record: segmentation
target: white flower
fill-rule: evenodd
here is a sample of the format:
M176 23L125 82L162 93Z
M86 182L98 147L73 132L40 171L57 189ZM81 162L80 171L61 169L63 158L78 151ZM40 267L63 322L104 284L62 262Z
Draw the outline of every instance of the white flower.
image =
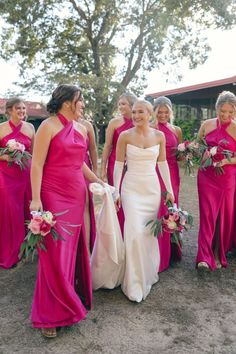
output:
M43 213L42 217L44 220L50 224L53 222L53 214L49 211L45 211L47 212Z
M217 146L215 146L211 148L210 151L211 156L214 156L217 152Z

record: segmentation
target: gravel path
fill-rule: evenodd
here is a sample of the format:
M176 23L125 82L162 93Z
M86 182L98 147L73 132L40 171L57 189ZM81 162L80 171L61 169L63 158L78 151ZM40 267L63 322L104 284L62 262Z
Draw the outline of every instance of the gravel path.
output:
M51 353L60 354L101 353L128 353L179 354L192 353L227 354L236 353L236 260L235 255L230 255L228 268L209 273L198 273L195 269L195 257L197 248L198 206L196 188L196 178L183 176L180 201L181 207L191 212L194 217L194 226L189 236L185 238L182 262L171 267L160 275L160 281L153 288L146 300L140 304L132 303L124 296L119 288L111 291L101 290L95 292L93 307L85 320L74 326L61 329L57 338L53 340L44 339L38 330L32 329L28 318L29 316L36 272L36 263L28 263L11 270L0 269L0 354L10 354L14 353L25 354L38 354Z

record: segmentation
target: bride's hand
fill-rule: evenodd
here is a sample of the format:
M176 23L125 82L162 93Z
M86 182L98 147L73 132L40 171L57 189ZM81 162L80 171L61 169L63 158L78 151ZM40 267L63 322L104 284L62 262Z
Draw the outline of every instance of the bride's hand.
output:
M118 212L121 207L121 200L119 196L118 200L117 198L115 202L114 200L116 211Z
M173 194L172 194L168 192L166 193L165 204L167 204L168 200L173 206L174 202L174 198Z

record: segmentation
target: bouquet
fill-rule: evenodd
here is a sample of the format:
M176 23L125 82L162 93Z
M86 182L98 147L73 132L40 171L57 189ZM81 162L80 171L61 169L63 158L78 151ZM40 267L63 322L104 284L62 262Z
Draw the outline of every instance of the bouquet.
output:
M223 167L219 166L219 162L226 158L229 161L231 161L231 156L232 158L234 154L230 151L222 147L223 144L228 144L227 140L223 140L219 141L220 145L211 147L206 144L205 139L204 141L203 139L202 144L205 148L203 150L202 156L200 162L200 169L201 169L205 170L207 167L212 166L215 168L215 172L219 175L224 174L224 170Z
M5 154L9 155L11 159L12 160L8 162L9 167L10 166L14 163L20 166L21 170L25 169L25 168L29 167L29 163L28 162L31 158L31 154L26 151L25 150L25 146L19 142L14 139L10 139L7 143L5 148L1 148L0 151L0 156Z
M185 164L185 174L189 174L190 176L194 176L194 165L193 160L194 158L198 158L198 154L199 144L197 141L189 141L187 140L177 146L176 155L178 160L184 160Z
M151 229L155 237L157 237L165 232L170 233L171 235L171 242L181 246L182 240L182 235L183 231L188 231L192 227L193 221L193 217L186 211L182 211L181 208L177 208L176 204L173 205L169 202L167 202L168 209L166 214L159 219L154 220L150 220L146 225L147 226L151 225Z
M37 249L37 248L41 249L45 251L47 250L45 244L45 238L49 233L55 242L60 239L65 241L61 235L56 232L55 225L57 224L64 231L70 235L74 234L68 230L62 224L66 225L70 227L77 227L80 225L73 225L67 222L63 221L57 222L56 217L64 214L68 212L68 210L57 214L53 214L49 211L38 212L38 211L31 211L32 218L30 221L26 221L26 224L29 230L21 246L20 250L19 259L23 258L27 259L31 253L32 255L32 260Z

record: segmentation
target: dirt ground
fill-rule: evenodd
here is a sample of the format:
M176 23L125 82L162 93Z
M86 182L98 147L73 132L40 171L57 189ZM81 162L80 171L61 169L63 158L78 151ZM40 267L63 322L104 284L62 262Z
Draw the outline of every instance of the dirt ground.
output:
M236 353L236 259L235 255L230 254L228 268L209 273L198 273L195 269L195 258L197 247L198 207L196 189L196 178L185 176L182 179L182 185L180 203L183 208L190 211L194 217L194 226L190 234L185 237L182 262L171 267L165 272L160 274L160 280L152 289L150 294L145 301L139 304L130 302L122 293L120 288L113 290L99 290L94 293L93 308L88 315L86 320L76 325L61 329L57 338L52 340L44 339L38 330L32 328L29 319L32 295L35 281L37 263L28 263L11 270L0 270L0 354L25 353L40 354L53 353L57 354L104 353L130 353L181 354L190 353L227 354Z

